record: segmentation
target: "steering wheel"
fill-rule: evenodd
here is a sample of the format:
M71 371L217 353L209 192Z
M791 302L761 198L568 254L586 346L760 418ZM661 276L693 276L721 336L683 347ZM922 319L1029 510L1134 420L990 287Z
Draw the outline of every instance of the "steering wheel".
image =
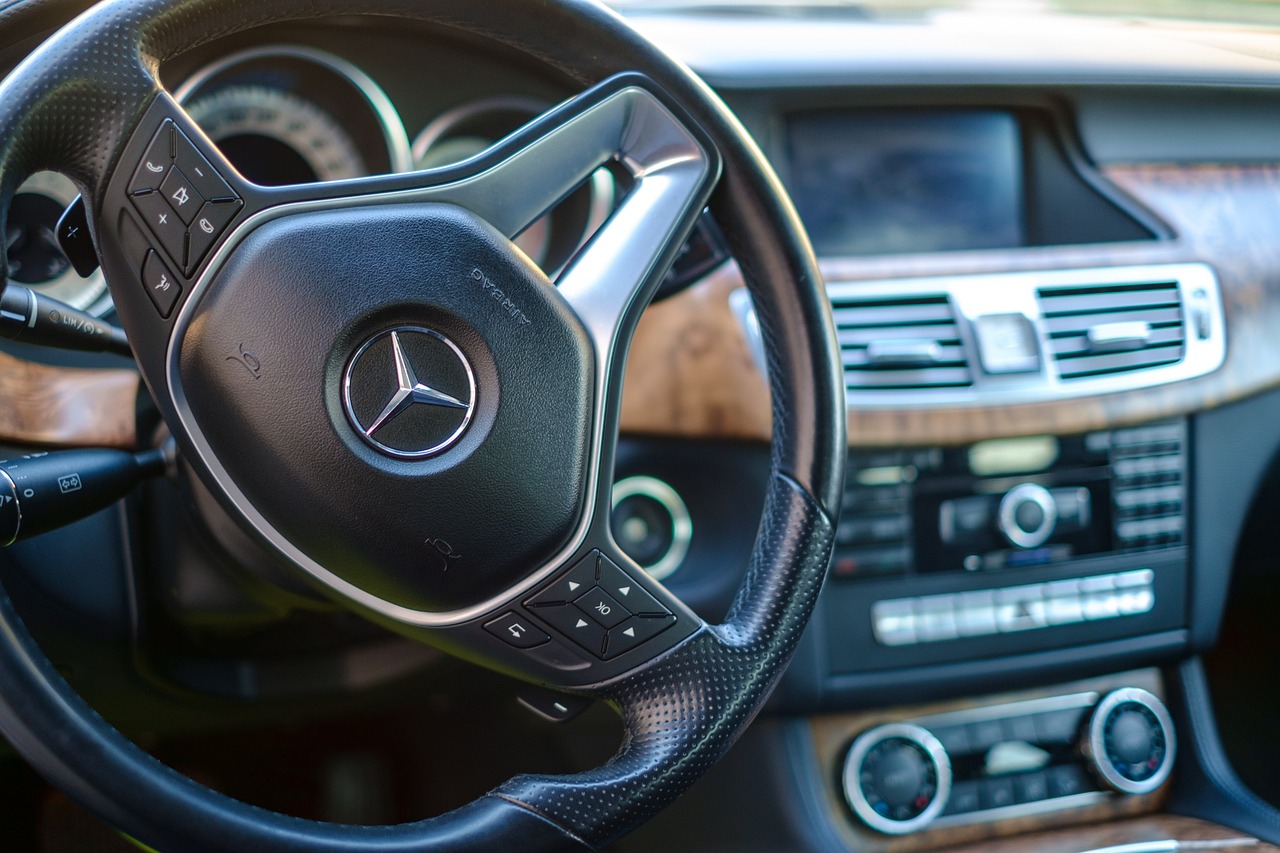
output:
M845 451L844 396L834 330L812 251L779 183L745 132L711 91L603 6L579 0L112 0L91 8L43 44L0 85L0 211L29 173L50 168L71 176L84 195L103 269L145 382L189 463L243 527L325 593L394 630L519 678L609 701L621 714L627 732L619 752L602 767L569 776L518 776L462 809L414 824L360 827L299 820L243 804L200 786L151 758L93 712L44 658L6 596L0 596L0 731L42 775L110 823L153 848L179 850L465 850L593 848L611 842L670 803L723 754L751 720L779 678L811 613L830 557ZM267 188L243 180L156 80L160 62L215 38L261 24L354 13L394 16L428 22L523 51L579 80L585 90L473 159L443 169L326 184ZM772 395L772 477L751 564L725 623L709 626L626 557L609 534L609 503L623 363L637 318L708 202L744 274L761 323ZM553 284L510 240L605 164L624 171L631 186L613 214ZM0 11L0 29L46 13L50 3L28 0Z

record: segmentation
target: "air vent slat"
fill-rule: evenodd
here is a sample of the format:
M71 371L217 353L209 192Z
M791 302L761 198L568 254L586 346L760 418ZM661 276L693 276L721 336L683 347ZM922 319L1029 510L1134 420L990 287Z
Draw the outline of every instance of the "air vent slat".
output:
M877 364L870 360L866 347L860 348L846 348L842 350L842 360L845 368L864 368L868 370L886 371L894 368ZM955 366L966 367L965 353L962 346L957 344L938 346L938 359L930 366L935 367Z
M1060 362L1060 375L1064 379L1126 371L1175 363L1181 360L1183 353L1183 347L1178 345L1134 351L1078 357Z
M1055 295L1050 292L1042 292L1042 310L1046 316L1059 316L1079 313L1122 310L1129 308L1167 305L1178 306L1180 301L1176 286L1170 285L1157 290L1132 290L1080 295Z
M890 326L894 327L911 324L954 324L954 316L948 303L944 302L940 303L915 304L911 303L870 303L854 306L848 304L835 308L833 312L837 326L843 328L857 328Z
M950 299L944 294L919 294L893 298L877 297L836 299L833 304L847 387L849 391L892 392L919 389L954 389L971 387L973 380Z
M918 325L884 326L861 328L850 328L838 327L838 341L844 347L866 346L871 343L891 338L901 340L914 339L935 341L940 344L958 343L959 339L954 323L923 326Z
M1060 286L1040 289L1037 294L1050 349L1060 378L1065 382L1162 367L1182 362L1186 351L1184 312L1177 282L1156 280L1149 282Z
M1051 347L1055 355L1064 358L1091 354L1091 349L1088 340L1084 333L1051 338ZM1179 326L1154 328L1148 341L1148 346L1159 346L1182 343L1184 339L1183 329Z
M1046 318L1045 325L1052 336L1081 333L1094 326L1106 323L1135 322L1145 322L1154 327L1182 326L1182 313L1180 307L1172 307L1128 310L1109 313L1093 312L1086 314Z
M925 387L962 387L970 385L972 381L968 367L932 367L921 369L856 370L846 370L846 386L850 389L901 389Z

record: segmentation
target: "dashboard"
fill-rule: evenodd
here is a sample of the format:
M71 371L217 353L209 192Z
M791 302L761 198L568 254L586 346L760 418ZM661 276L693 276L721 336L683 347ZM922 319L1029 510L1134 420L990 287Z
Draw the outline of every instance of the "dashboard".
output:
M748 793L735 760L637 839L635 848L732 849L766 837L774 849L923 849L1162 810L1185 711L1177 711L1180 666L1215 647L1227 610L1232 562L1250 511L1280 449L1280 120L1276 34L1064 19L1056 28L1016 16L995 26L979 12L895 22L638 9L631 22L706 78L751 132L791 194L826 276L846 379L849 468L832 567L813 622L763 721L740 754L777 771ZM577 90L553 68L440 33L355 17L238 34L171 61L161 71L168 88L244 178L261 185L304 183L444 166L472 157ZM741 271L706 217L637 330L625 381L612 520L616 540L657 580L710 621L726 613L747 564L768 480L771 414L760 332ZM161 613L147 629L125 631L147 682L191 695L291 700L350 689L348 649L380 647L386 680L435 667L437 658L337 615L241 535L194 479L153 486L142 504L158 535L137 537L114 596L146 598ZM14 279L103 317L112 311L101 274L77 275L53 236L76 187L47 172L22 187L5 238ZM628 192L623 171L601 168L515 243L554 278ZM69 575L40 572L54 545L16 547L7 558L49 599L87 606ZM1130 775L1103 761L1104 734L1125 709L1147 745ZM719 837L688 828L696 813L746 800L760 812ZM923 802L886 795L877 762L907 762ZM96 519L99 537L139 525L133 515ZM103 620L133 620L98 603Z

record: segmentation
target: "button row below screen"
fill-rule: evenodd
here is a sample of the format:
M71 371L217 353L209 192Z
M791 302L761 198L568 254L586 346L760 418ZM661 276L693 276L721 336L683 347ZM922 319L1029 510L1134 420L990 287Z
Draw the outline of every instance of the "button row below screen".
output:
M878 643L888 646L899 646L985 636L1138 615L1150 612L1155 606L1154 573L1150 568L1133 571L998 589L878 601L872 607L873 629Z

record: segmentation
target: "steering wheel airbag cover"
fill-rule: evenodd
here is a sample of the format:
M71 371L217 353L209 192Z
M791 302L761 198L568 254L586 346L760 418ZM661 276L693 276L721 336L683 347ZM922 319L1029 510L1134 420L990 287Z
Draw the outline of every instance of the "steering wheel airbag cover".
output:
M578 523L585 476L582 459L591 421L591 344L585 330L542 273L487 224L462 208L436 204L384 204L288 214L258 227L238 246L205 291L179 347L183 395L213 452L242 493L290 543L358 589L398 606L432 612L464 608L515 584L567 541ZM342 400L345 369L362 344L385 331L413 326L441 333L460 350L475 374L474 415L457 444L436 457L414 460L391 459L360 440ZM393 364L386 363L384 375L357 375L374 389L350 388L386 403L397 387ZM415 380L436 383L442 365L418 361ZM459 557L445 566L426 541L445 541ZM247 370L234 356L250 349L259 370ZM492 295L518 306L518 317Z

